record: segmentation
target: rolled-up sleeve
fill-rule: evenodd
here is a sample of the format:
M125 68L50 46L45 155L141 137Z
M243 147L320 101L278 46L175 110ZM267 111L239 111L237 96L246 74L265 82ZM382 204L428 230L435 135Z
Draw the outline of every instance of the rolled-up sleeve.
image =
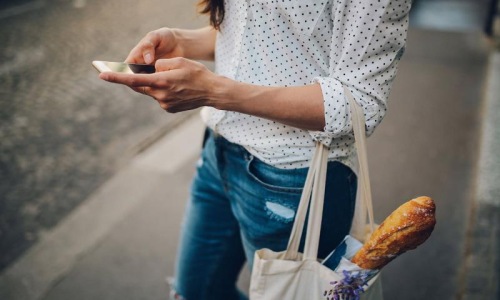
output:
M411 0L382 0L356 1L342 0L333 5L332 13L333 31L330 58L329 75L324 77L315 77L312 81L320 84L324 100L324 106L325 126L324 131L310 131L311 137L329 146L335 138L350 134L352 130L349 107L342 86L345 85L352 93L357 103L361 105L365 115L367 135L371 135L378 124L382 121L387 109L387 101L396 72L398 63L404 51L405 47L408 25L408 15L411 5Z

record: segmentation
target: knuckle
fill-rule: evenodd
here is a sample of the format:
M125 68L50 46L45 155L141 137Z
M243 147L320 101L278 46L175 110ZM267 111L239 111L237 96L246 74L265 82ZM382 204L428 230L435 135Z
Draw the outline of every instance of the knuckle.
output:
M202 73L203 71L203 69L198 66L197 65L194 69L193 67L192 73L193 71L193 75L198 75Z
M153 98L163 103L168 103L166 102L168 99L168 95L169 97L168 93L164 92L158 92L153 95Z
M180 65L184 65L187 61L187 59L183 57L178 57L174 58L176 64Z
M143 47L147 48L152 47L154 47L154 42L158 37L158 33L155 31L150 31L150 32L146 34L145 38L143 40Z
M158 78L154 78L151 84L153 86L159 88L163 88L167 87L166 81L164 79L157 77Z
M162 67L165 61L164 59L158 59L157 61L156 59L155 65L155 69L158 70L162 70Z
M154 31L149 31L146 35L146 37L153 37L157 35L157 30L152 30Z
M132 78L129 80L129 85L132 86L137 86L138 83L137 80L138 79Z
M151 97L160 103L160 105L161 105L163 98L159 95L161 94L155 93L150 94Z

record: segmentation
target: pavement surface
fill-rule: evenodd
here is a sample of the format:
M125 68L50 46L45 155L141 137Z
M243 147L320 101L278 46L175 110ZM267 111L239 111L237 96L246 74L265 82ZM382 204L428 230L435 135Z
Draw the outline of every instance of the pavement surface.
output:
M488 43L479 32L459 30L453 32L413 28L410 32L407 51L403 59L391 96L390 110L385 120L369 140L369 158L376 217L379 222L401 203L419 195L429 195L436 200L438 224L431 238L421 247L402 256L390 264L383 273L385 299L500 299L498 292L499 272L500 192L498 188L500 141L499 54L491 53ZM178 235L184 207L200 147L203 127L197 115L190 115L179 125L173 123L167 126L170 132L138 155L110 151L123 160L112 176L102 176L97 182L110 178L97 188L86 189L85 200L59 216L57 225L37 234L37 242L0 274L0 299L167 299L168 289L164 278L173 275ZM96 8L94 1L59 1L60 8L84 4ZM116 13L124 7L112 1L98 4L106 6L107 18L112 18L110 8ZM181 24L191 23L177 10L167 11ZM239 285L244 291L248 286L248 269L241 274ZM117 91L95 82L101 95ZM126 110L134 122L140 122L132 112ZM122 90L124 99L132 94ZM144 5L135 3L126 1L128 5ZM116 19L125 19L119 13Z
M470 215L470 225L467 237L463 282L462 286L464 299L500 299L500 185L500 95L500 52L496 52L491 58L485 101L483 108L483 114L482 135L476 179L476 191Z
M206 19L195 15L195 0L106 0L24 0L20 1L4 1L0 3L0 207L0 271L39 240L40 236L54 226L149 144L185 118L187 114L168 114L161 110L155 102L126 88L113 86L98 79L96 70L91 65L92 60L123 60L134 45L149 31L165 26L192 28L204 25Z

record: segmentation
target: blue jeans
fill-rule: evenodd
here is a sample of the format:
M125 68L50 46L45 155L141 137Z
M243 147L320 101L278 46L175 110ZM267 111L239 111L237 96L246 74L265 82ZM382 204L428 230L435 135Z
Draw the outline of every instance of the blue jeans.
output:
M268 248L278 252L286 249L308 168L290 169L279 169L264 163L243 148L208 130L204 146L192 185L191 196L186 209L179 247L174 285L175 291L185 300L214 299L246 299L236 288L237 278L245 262L252 266L254 252L261 248ZM338 162L333 161L328 163L327 183L322 228L320 239L319 256L325 258L349 232L354 211L357 178L350 168Z

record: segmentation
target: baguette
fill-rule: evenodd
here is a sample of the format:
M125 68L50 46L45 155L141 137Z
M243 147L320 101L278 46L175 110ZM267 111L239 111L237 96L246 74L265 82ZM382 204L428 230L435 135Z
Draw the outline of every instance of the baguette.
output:
M405 203L398 208L390 215L383 222L373 233L368 240L352 259L353 262L363 269L380 269L401 254L409 250L414 249L425 241L429 237L433 230L436 222L435 215L435 204L431 198L423 196L409 201Z

